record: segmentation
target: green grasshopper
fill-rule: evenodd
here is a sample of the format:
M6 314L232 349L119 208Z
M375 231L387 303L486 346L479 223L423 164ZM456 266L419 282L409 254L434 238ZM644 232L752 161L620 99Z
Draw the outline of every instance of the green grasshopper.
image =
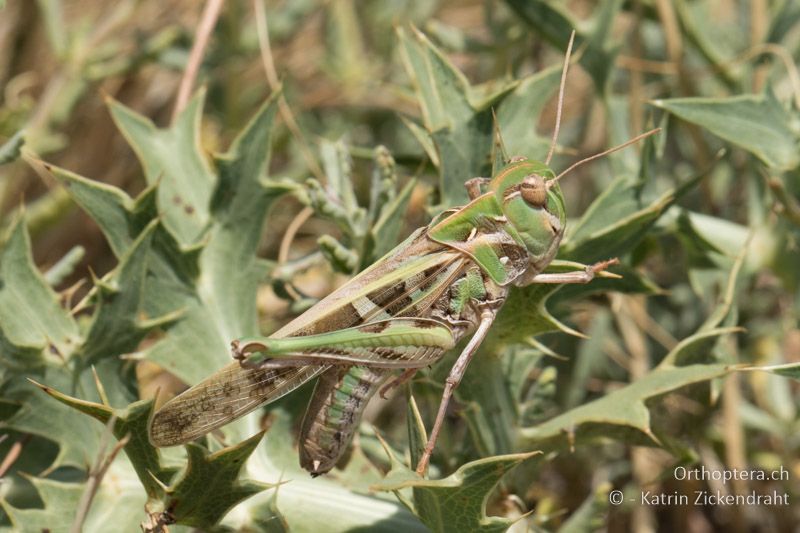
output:
M190 441L285 395L314 377L320 376L304 418L299 441L301 466L315 476L331 470L349 445L368 401L379 389L383 393L410 378L417 370L435 363L469 333L473 335L450 371L432 431L415 471L423 476L443 423L451 395L460 382L470 361L486 336L511 287L540 283L586 283L617 260L602 261L577 272L542 273L557 253L567 220L559 179L581 163L622 148L659 130L652 130L610 150L576 163L557 176L548 166L557 139L566 75L572 43L572 37L566 52L559 93L556 127L545 163L515 157L491 178L474 178L465 183L471 201L466 206L445 210L427 226L419 229L381 259L269 337L245 337L231 343L235 361L168 402L152 417L149 440L156 446L172 446Z

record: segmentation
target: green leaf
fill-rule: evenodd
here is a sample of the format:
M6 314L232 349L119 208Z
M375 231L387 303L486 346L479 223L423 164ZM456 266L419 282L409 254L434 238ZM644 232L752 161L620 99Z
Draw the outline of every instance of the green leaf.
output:
M372 490L391 491L433 531L505 531L515 520L486 516L487 500L502 476L509 470L535 453L514 455L497 456L464 465L449 477L435 481L421 478L398 460L387 444L383 442L384 448L389 456L392 467L384 480L372 486ZM428 438L425 427L413 396L409 396L407 407L407 420L411 465L415 466L422 454Z
M505 368L505 358L513 357L511 350L506 350L500 355L487 350L479 353L473 360L455 392L455 396L465 407L463 411L472 439L476 443L480 456L486 456L511 453L513 449L514 434L518 425L518 406L510 391L509 378ZM443 368L449 370L449 366L445 364Z
M334 142L323 140L320 146L321 158L323 163L328 186L346 214L351 215L359 208L353 188L353 163L346 146L342 141Z
M710 365L691 365L683 367L660 367L635 382L591 402L582 405L536 426L521 429L518 438L517 449L541 449L564 448L599 437L619 438L623 440L645 442L658 442L650 428L650 415L645 401L685 386L723 376L731 370L730 366L723 364ZM631 434L630 429L637 433Z
M258 284L265 274L265 264L255 256L265 217L273 201L286 189L266 186L261 181L269 156L270 135L277 105L277 95L272 96L239 135L226 153L216 158L219 177L211 208L215 219L208 231L207 242L194 252L182 250L179 243L164 235L158 246L163 271L147 284L145 299L147 313L152 316L162 316L179 308L182 312L181 319L170 328L164 338L148 350L147 356L189 383L195 383L229 361L229 341L241 336L258 334L255 298ZM192 258L196 258L198 273L192 274ZM236 265L236 275L232 275L231 265Z
M539 452L491 457L468 463L446 478L438 480L430 480L421 478L406 467L396 464L383 481L373 486L373 490L388 491L400 491L408 488L413 489L415 512L430 530L436 532L465 531L486 533L506 531L516 520L499 517L486 516L486 506L489 495L505 473Z
M648 230L675 201L679 193L676 189L670 190L648 203L643 202L638 195L639 181L621 175L613 181L589 207L578 222L568 228L568 232L559 250L559 256L572 260L589 263L614 257L626 253L641 240Z
M210 454L201 446L191 443L186 446L188 453L188 463L185 469L166 491L165 508L176 523L201 528L208 528L216 524L233 506L259 492L275 486L270 484L238 480L239 473L246 461L263 437L263 431L238 444Z
M470 101L469 93L470 89L469 83L462 73L419 31L413 27L408 30L399 27L397 31L407 72L413 81L417 92L425 125L431 133L441 129L454 127L456 123L464 120L474 114L474 109Z
M695 333L679 342L653 371L636 381L603 397L570 410L537 426L520 429L516 449L545 449L566 445L573 446L577 440L586 441L601 435L614 438L658 442L650 428L650 414L645 401L670 391L695 383L704 382L724 375L737 368L725 364L715 363L710 351L720 336L738 331L738 328L722 328L718 327L729 315L733 309L736 283L745 255L743 249L731 270L726 288L720 303L706 321Z
M22 378L16 378L4 390L4 398L19 404L19 409L7 420L0 423L0 428L13 429L47 438L57 443L59 447L58 455L46 470L50 471L63 466L70 466L81 469L93 463L96 456L102 428L69 407L55 403L32 384ZM70 390L75 386L72 374L64 367L48 365L42 374L36 377L51 386L63 390ZM76 386L83 389L85 383L80 383Z
M533 159L542 160L546 154L550 144L550 139L540 137L535 130L537 119L554 92L558 89L562 67L557 65L528 77L521 81L497 107L497 116L503 141L509 156L523 156Z
M256 290L265 273L265 264L257 258L256 253L267 213L275 200L283 194L283 190L265 187L260 180L267 169L271 153L271 136L280 93L274 93L262 106L236 138L227 152L214 160L219 171L219 184L213 199L214 223L210 231L209 240L200 257L201 277L198 284L198 292L205 306L213 315L226 344L240 336L257 334ZM236 275L231 275L231 265L236 265Z
M10 518L15 531L27 533L40 533L46 531L54 533L65 533L69 531L84 489L83 484L67 483L41 478L29 477L30 482L34 485L44 504L44 508L38 508L18 509L9 504L5 499L0 499L0 505Z
M740 95L723 98L696 97L655 100L653 104L689 122L699 125L714 134L750 152L770 167L780 170L789 170L797 168L800 163L800 151L798 147L798 136L791 128L792 113L784 109L771 93L759 95Z
M24 130L19 130L10 138L0 146L0 165L6 164L14 161L19 158L21 149L25 142L24 134Z
M607 80L613 67L615 53L606 51L605 44L610 31L612 18L620 9L622 2L618 1L606 2L595 22L596 34L588 36L581 32L576 32L574 50L581 50L580 63L592 77L598 91L604 94ZM541 36L558 48L565 51L569 40L570 34L579 24L571 19L559 8L550 3L540 0L505 0L508 5L520 16L523 21L534 29L536 34Z
M0 332L4 344L14 345L17 355L31 356L36 348L40 350L51 349L66 359L74 352L78 344L79 338L77 325L70 315L60 304L56 295L35 267L31 251L31 245L24 220L20 217L13 223L0 255ZM24 365L28 365L30 361L18 361Z
M371 229L370 237L374 246L371 255L371 259L375 261L390 251L398 240L410 199L413 191L418 181L412 178L392 201L381 209L381 215Z
M148 441L147 429L153 406L153 400L136 402L121 411L102 404L78 399L65 395L47 386L35 384L45 392L63 404L90 416L105 424L114 416L113 434L119 439L127 435L130 439L124 449L149 497L148 508L151 512L169 511L170 520L174 519L175 523L199 527L209 527L216 524L228 510L241 501L273 485L237 480L240 470L261 439L263 432L237 445L210 454L197 444L187 445L189 462L185 469L165 491L162 487L172 479L177 469L163 467L158 452Z
M438 155L442 203L447 206L463 205L469 200L464 186L465 181L476 176L487 175L491 170L490 154L492 149L493 123L491 108L503 98L516 84L509 84L497 93L481 102L473 103L472 90L463 74L455 68L423 34L414 28L409 31L397 28L401 51L406 69L414 84L426 128L434 141Z
M237 529L251 528L255 519L264 515L264 507L271 505L273 496L277 498L278 506L291 531L322 531L330 529L333 522L337 531L347 531L365 529L378 533L405 532L423 532L425 528L416 517L395 501L383 495L362 494L347 489L339 482L340 476L346 479L356 474L335 469L325 476L312 478L299 465L296 447L286 445L296 439L297 424L285 409L272 407L267 416L271 425L262 445L256 450L247 465L247 473L251 479L266 480L281 480L286 482L275 489L278 493L265 492L245 501L237 510L226 518L224 524ZM245 434L251 434L259 430L261 417L247 417ZM293 403L285 402L294 408L302 410L304 406L295 399ZM308 501L313 501L315 512L308 513Z
M533 283L525 287L515 287L510 293L481 348L488 353L501 354L507 346L515 344L526 343L530 338L543 333L554 331L559 331L580 336L576 331L558 321L548 310L546 306L549 297L564 285L537 284ZM568 261L553 261L547 269L547 273L565 272L585 269L587 265ZM609 273L601 272L599 278L608 277Z
M736 286L743 266L747 251L747 247L743 247L732 266L720 299L714 310L695 333L679 342L661 362L660 366L674 365L683 366L690 364L718 362L718 358L714 356L713 349L717 342L719 336L742 331L739 327L719 327L730 318L735 318L736 306L735 308Z
M190 245L196 242L204 232L210 220L210 201L217 181L203 155L198 134L205 92L200 91L189 103L170 128L158 129L152 122L115 101L109 103L113 119L138 156L144 169L147 183L153 185L158 181L157 197L159 209L164 218L164 223L182 245Z
M113 415L115 421L112 430L113 434L118 440L128 436L129 440L124 449L149 498L154 499L162 497L163 493L160 483L168 483L175 472L175 468L162 467L158 451L150 443L148 437L148 424L153 408L153 400L140 401L130 404L124 409L113 409L109 406L68 396L48 386L33 382L37 387L56 400L107 425Z
M134 351L146 334L165 320L151 321L144 325L139 318L147 267L147 261L151 251L152 238L159 221L154 221L140 235L123 257L110 281L97 280L96 307L86 337L80 348L80 352L84 365L89 365L104 357L114 357Z
M601 483L585 500L578 509L574 511L558 530L558 533L581 533L587 531L595 531L603 528L606 522L609 505L609 493L611 489L611 483Z
M139 525L142 521L145 499L127 462L119 458L114 461L104 477L83 524L82 531L86 533L103 533L109 531L110 523L116 531L133 531L139 529ZM67 483L50 479L30 477L26 476L34 486L44 504L44 508L16 508L4 499L0 499L0 505L9 517L16 532L40 533L45 530L53 533L70 531L82 496L88 488L86 483Z
M152 186L144 190L135 201L119 188L103 183L90 180L64 169L48 165L46 169L65 187L74 201L93 218L105 236L115 256L121 258L137 237L157 214L157 207L155 201L156 187Z
M742 369L745 370L753 370L766 371L771 373L777 375L800 381L800 363L788 363L788 364L759 367L753 367Z

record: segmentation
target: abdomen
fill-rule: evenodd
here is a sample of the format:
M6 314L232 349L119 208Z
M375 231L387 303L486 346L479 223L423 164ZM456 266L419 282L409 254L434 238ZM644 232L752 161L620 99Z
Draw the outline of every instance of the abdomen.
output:
M360 423L361 416L370 399L392 373L392 370L371 368L363 367L333 367L320 376L304 418L299 441L301 466L315 476L325 473L332 469L347 448Z

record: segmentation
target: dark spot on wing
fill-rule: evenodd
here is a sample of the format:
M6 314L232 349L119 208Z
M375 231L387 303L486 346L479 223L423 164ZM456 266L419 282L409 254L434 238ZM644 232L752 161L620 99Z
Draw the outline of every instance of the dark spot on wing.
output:
M363 333L380 333L384 331L390 325L388 321L381 321L363 325L357 329Z

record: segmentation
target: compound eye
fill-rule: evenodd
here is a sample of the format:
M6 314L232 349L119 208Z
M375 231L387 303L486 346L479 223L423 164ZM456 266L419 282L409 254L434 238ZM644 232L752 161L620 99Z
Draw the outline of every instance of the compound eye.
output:
M542 207L545 205L547 198L547 189L543 179L539 175L534 175L526 178L520 187L520 193L525 202L535 207Z

